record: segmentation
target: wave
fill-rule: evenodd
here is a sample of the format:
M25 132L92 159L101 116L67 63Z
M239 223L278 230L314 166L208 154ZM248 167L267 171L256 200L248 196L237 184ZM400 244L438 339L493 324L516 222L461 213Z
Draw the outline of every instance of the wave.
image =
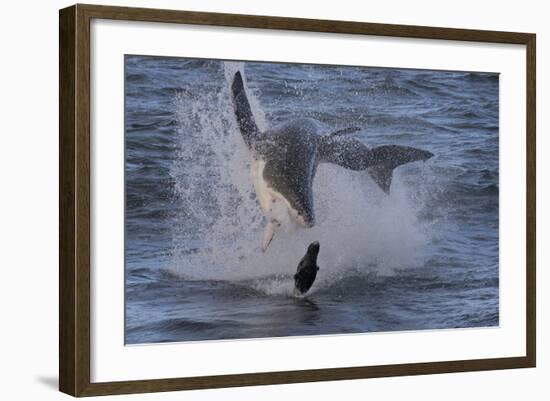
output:
M386 76L383 81L375 84L367 88L368 95L378 97L382 96L417 97L418 93L411 89L409 89L404 86L399 84L392 76Z
M426 119L416 116L398 116L381 114L369 116L365 119L369 125L369 128L390 127L393 129L400 128L404 129L410 134L412 130L416 133L419 128L434 132L457 132L449 128L426 120Z
M499 74L495 73L475 73L471 72L465 74L465 78L470 81L475 82L479 82L498 83L499 79Z
M153 131L160 128L167 127L173 127L177 124L175 120L168 120L159 118L157 121L155 121L144 123L136 123L138 122L128 124L127 128L128 132L136 131L149 130Z

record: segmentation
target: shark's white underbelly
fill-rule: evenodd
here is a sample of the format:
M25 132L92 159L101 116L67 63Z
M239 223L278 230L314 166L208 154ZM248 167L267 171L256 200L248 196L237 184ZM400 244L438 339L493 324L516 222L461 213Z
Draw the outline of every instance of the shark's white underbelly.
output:
M267 221L279 224L289 220L301 227L308 227L303 218L299 214L297 210L293 208L289 201L280 193L273 189L265 180L263 176L265 161L260 159L258 160L254 159L251 164L251 175L257 198L263 213Z
M263 172L265 165L265 160L253 160L251 164L251 175L257 198L263 213L268 222L274 222L280 224L291 215L290 209L292 209L288 201L279 193L269 186L263 177Z

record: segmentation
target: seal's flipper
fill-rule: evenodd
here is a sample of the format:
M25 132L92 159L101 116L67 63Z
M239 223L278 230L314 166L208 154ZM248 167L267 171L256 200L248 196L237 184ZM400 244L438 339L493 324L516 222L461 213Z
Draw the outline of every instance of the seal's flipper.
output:
M254 118L246 93L243 80L240 71L237 71L233 79L231 88L233 97L234 110L239 127L244 140L248 147L252 146L259 136L259 131Z
M337 136L324 136L319 142L319 161L323 162L336 164L348 169L355 170L367 170L373 179L385 193L389 193L393 170L397 167L407 163L421 160L424 161L434 156L431 152L411 147L395 145L386 145L377 147L370 149L359 141L355 139Z

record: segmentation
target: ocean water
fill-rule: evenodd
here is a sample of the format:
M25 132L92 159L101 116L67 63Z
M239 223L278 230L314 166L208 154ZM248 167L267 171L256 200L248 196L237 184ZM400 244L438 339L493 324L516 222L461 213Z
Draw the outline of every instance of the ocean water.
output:
M127 344L413 330L487 327L499 325L499 163L499 74L251 62L246 63L165 57L125 56L126 289L125 339ZM249 172L250 156L234 120L229 85L236 70L243 70L256 119L263 129L294 118L309 117L318 120L328 132L351 126L362 127L354 136L370 146L385 144L409 145L431 151L435 156L427 162L410 163L395 170L390 196L383 193L365 172L353 172L335 165L320 164L314 183L316 226L309 230L283 225L265 254L259 250L265 222L257 202ZM293 274L309 243L320 240L319 273L315 283L305 298L292 297Z

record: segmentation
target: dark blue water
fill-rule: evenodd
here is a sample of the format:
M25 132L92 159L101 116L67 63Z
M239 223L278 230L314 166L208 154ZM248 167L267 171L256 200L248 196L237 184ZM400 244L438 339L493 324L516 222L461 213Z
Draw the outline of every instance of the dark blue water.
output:
M225 63L211 60L126 56L126 340L128 344L158 342L495 326L499 324L498 171L499 82L497 74L261 63ZM317 224L310 230L282 227L265 254L259 248L265 221L256 200L249 172L250 157L234 121L228 83L237 69L244 71L256 117L264 128L298 117L314 118L329 131L350 126L362 127L355 136L368 145L399 144L430 150L436 156L425 163L413 163L396 169L390 196L385 195L364 172L353 172L334 165L320 165L314 184ZM293 273L309 242L320 240L319 276L305 299L292 297Z

